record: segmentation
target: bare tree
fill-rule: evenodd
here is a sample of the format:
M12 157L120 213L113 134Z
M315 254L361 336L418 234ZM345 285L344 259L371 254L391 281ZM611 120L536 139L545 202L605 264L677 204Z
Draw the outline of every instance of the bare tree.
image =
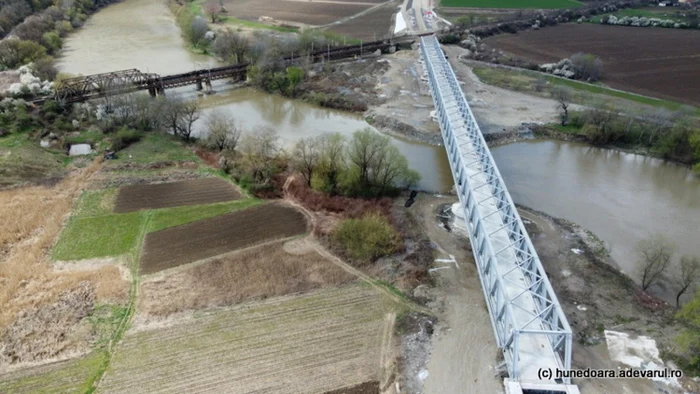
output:
M676 300L677 307L680 308L680 298L692 285L700 280L700 257L694 256L683 256L680 261L680 268L675 281L678 289Z
M263 127L252 133L245 134L241 141L241 151L252 175L253 179L256 183L263 184L269 183L274 171L274 165L280 153L279 142L279 137L276 131L271 128Z
M637 249L640 259L640 265L639 272L642 289L645 290L658 281L671 263L675 250L675 245L661 234L655 234L639 242Z
M211 22L212 23L216 23L218 22L220 18L219 17L221 9L220 7L213 3L209 3L206 7L206 11L207 15L209 15Z
M308 186L311 186L311 180L315 170L318 166L321 159L321 141L316 138L307 138L298 141L295 145L292 158L293 166L300 171L306 180Z
M557 107L561 112L560 116L561 120L561 125L564 126L568 123L569 115L568 109L571 103L572 94L570 90L563 86L557 85L552 88L550 93L552 98L557 101Z
M189 142L193 131L193 125L199 118L201 114L199 103L195 100L187 101L182 104L182 111L181 126L179 135Z
M209 132L205 142L211 147L220 151L227 150L234 153L241 135L241 129L237 127L235 121L231 116L220 110L213 110L207 118L207 128Z
M166 102L162 111L163 124L174 133L173 134L181 137L189 142L194 129L193 128L194 123L200 118L200 112L199 103L196 101L185 101L173 100L171 99Z
M227 30L218 34L217 35L212 45L212 49L215 54L226 61L236 64L244 61L248 50L249 43L247 37L229 30Z

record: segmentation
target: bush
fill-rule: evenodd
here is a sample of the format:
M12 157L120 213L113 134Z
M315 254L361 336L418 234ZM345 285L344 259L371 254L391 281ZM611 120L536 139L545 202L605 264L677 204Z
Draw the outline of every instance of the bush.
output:
M56 32L52 31L43 34L41 42L48 49L50 53L54 54L62 48L62 40Z
M349 219L342 222L340 224L333 234L333 239L336 244L340 246L349 257L361 263L370 263L380 257L390 255L397 251L400 245L399 236L384 217L377 213L370 213L359 219Z
M142 134L139 132L131 129L121 128L115 135L112 139L111 151L118 151L124 149L134 143L139 141L142 137Z
M33 62L46 56L46 48L35 42L16 39L6 39L1 41L0 42L0 69L4 68L13 69L28 63Z

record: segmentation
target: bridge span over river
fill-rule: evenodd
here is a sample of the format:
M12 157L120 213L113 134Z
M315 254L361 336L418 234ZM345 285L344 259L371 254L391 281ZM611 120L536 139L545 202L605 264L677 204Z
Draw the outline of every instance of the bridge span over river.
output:
M570 370L572 354L572 331L513 202L453 71L434 34L420 36L421 57L428 75L428 80L453 177L467 226L472 248L498 346L502 351L509 378L505 379L506 393L557 393L578 394L578 388L567 379L557 379L541 371Z

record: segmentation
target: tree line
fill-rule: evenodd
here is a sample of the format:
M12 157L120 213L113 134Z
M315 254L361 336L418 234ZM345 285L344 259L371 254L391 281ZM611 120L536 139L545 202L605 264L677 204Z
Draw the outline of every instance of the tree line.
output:
M621 109L604 102L594 102L587 104L587 108L580 112L570 111L573 93L569 88L557 85L550 89L550 95L557 103L557 107L560 113L560 125L575 130L577 134L584 136L589 142L595 145L634 146L644 147L664 158L696 166L695 171L700 172L700 130L697 126L697 120L694 109L690 107L682 107L676 111L660 108L638 113L628 109Z
M116 0L61 0L57 1L47 0L0 0L0 38L5 37L0 43L0 70L17 68L28 63L34 63L34 68L37 76L44 80L53 80L57 74L53 58L60 50L63 44L62 39L70 32L83 25L88 16Z

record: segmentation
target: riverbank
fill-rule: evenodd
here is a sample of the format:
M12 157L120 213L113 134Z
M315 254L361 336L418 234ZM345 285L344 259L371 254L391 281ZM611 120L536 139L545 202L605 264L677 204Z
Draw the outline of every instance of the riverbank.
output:
M676 339L684 327L675 319L676 308L661 300L646 293L628 276L617 268L605 244L592 232L573 222L520 206L519 210L530 236L572 328L575 340L573 368L605 368L610 366L597 364L594 356L601 348L605 350L608 339L606 332L611 330L636 336L645 336L655 340L661 359L673 368L672 362L680 356ZM642 389L645 384L650 388L664 389L679 393L680 387L667 386L650 382L622 381L636 392L649 392ZM626 392L606 385L611 382L585 381L578 382L583 392L594 388L601 391L606 387L608 392ZM689 379L692 375L678 381L685 391L694 392L700 389L699 383ZM650 358L633 367L644 368L645 362L659 362ZM607 349L610 356L614 356L612 349ZM638 354L643 359L650 355Z
M653 368L652 362L672 368L676 350L675 337L683 328L673 319L675 308L641 292L631 279L614 267L604 243L592 232L572 222L554 217L519 205L518 210L574 333L573 369ZM424 293L430 294L430 303L440 318L429 350L430 354L423 393L439 393L448 391L451 384L468 384L480 392L494 392L501 382L493 376L493 369L499 362L480 283L466 236L446 227L441 222L446 208L456 201L456 197L420 194L411 210L422 219L421 225L435 248L435 257L440 259L430 271L437 285ZM587 394L600 394L614 392L654 393L660 390L670 393L696 392L699 388L697 383L687 377L671 385L640 379L576 380L581 392ZM610 330L631 335L640 339L647 337L654 340L664 362L645 349L634 349L632 343L619 345L614 349L609 347L606 331ZM621 361L619 354L636 354L639 365L628 365ZM471 348L484 356L474 360L473 353L454 352L455 348ZM459 371L454 369L453 365L460 365ZM455 260L454 264L441 262Z

